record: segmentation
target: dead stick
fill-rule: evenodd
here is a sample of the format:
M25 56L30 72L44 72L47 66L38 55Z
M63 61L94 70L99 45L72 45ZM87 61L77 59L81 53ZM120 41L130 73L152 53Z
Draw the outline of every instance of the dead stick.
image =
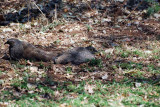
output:
M37 5L34 1L33 3L41 13L46 19L46 16L45 15ZM48 19L47 21L47 26L48 24Z
M131 12L127 17L126 20L133 12L134 11L140 6L138 5L141 5L142 4L144 0L142 0Z
M92 12L93 10L89 4L87 0L86 3L90 9Z
M124 0L122 5L120 5L120 9L117 9L119 10L115 13L114 18L114 26L115 24L115 23L117 15L120 11L121 9L122 11L122 8L126 2L128 0Z
M55 17L54 17L57 22L57 5L55 3Z
M45 15L37 5L34 1L33 3L42 14L45 18Z

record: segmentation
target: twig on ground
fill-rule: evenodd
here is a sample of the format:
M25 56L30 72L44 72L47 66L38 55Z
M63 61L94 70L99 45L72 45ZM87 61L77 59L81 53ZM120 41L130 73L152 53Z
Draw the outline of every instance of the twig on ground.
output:
M93 11L93 10L89 4L87 0L86 0L86 4L87 4L91 11Z
M142 4L144 0L142 0L130 13L126 18L127 19L138 7Z
M57 22L57 4L55 4L55 16L54 18Z
M33 3L41 13L46 19L46 16L45 15L37 5L34 1ZM48 24L48 19L47 21L47 26Z
M46 16L45 15L37 5L34 1L33 3L41 13L45 18Z

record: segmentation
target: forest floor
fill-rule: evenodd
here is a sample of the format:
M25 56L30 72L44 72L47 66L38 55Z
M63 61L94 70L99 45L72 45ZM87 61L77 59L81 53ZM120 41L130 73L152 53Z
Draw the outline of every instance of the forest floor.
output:
M160 19L151 16L146 18L143 17L143 12L129 10L123 11L116 18L114 23L112 14L113 11L100 10L88 8L82 11L81 12L78 6L65 7L57 12L57 18L50 22L48 19L41 14L36 18L24 23L18 23L12 22L5 26L0 26L0 41L1 45L0 50L0 58L8 51L8 46L4 44L8 38L17 38L28 42L47 51L55 51L61 49L69 49L75 47L89 46L91 45L98 50L95 60L87 63L76 66L71 64L64 65L41 62L35 62L26 60L14 61L0 59L0 106L32 106L58 106L62 107L83 106L109 106L113 107L136 106L148 106L155 107L160 105L160 49ZM127 15L126 11L130 12ZM79 11L75 10L78 8Z

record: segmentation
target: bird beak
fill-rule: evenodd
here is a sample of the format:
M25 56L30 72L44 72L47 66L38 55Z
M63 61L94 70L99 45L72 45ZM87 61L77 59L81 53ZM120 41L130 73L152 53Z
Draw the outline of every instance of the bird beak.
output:
M8 44L8 40L10 39L7 39L7 42L4 43L4 45Z
M9 43L5 42L4 45L8 44Z
M8 41L4 43L5 45L8 44Z

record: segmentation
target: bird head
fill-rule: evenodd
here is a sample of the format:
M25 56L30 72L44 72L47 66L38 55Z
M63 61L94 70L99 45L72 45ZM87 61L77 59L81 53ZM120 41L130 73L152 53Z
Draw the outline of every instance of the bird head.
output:
M17 39L13 38L9 39L8 39L6 43L5 41L5 44L9 44L10 46L14 46L16 43L21 42Z

